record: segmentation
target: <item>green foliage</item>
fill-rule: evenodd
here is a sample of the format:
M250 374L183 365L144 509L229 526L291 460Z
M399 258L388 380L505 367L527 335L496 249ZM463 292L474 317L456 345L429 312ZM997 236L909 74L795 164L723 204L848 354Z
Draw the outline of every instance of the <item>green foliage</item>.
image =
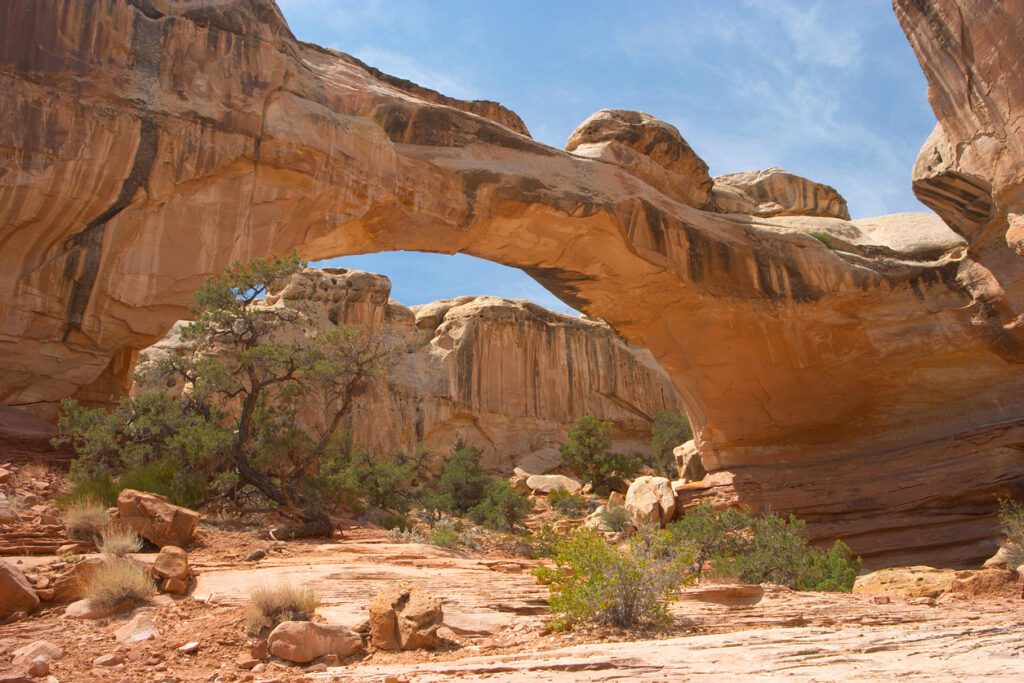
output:
M429 543L436 546L451 549L458 549L463 545L457 525L446 520L442 520L432 528L428 537Z
M480 450L460 442L455 445L452 456L444 465L438 478L435 497L429 500L435 509L462 515L466 513L472 508L480 504L483 499L488 485L492 479L480 465Z
M669 524L668 528L676 541L692 547L695 553L694 570L699 578L708 559L715 557L729 557L746 552L749 545L749 532L754 526L754 516L746 510L731 508L723 510L716 510L706 502L686 511L682 518Z
M609 421L601 421L592 416L587 415L578 419L568 433L568 441L560 450L563 462L581 478L592 483L597 493L604 494L621 484L624 479L633 476L643 463L635 456L613 453L611 450L614 425Z
M686 513L681 520L670 525L670 532L678 541L695 549L695 573L700 574L705 560L710 560L716 575L722 577L731 576L746 584L773 583L799 590L850 592L860 567L860 560L853 558L848 546L837 540L827 552L810 546L803 532L804 522L791 515L787 519L770 513L758 517L744 510L715 511L706 503Z
M1008 554L1008 561L1010 565L1016 567L1024 564L1024 505L1011 499L1002 499L1000 503L999 514L1001 530L1005 538L1005 544Z
M513 489L506 479L494 478L486 485L483 498L480 503L469 509L468 514L473 521L493 530L509 532L523 522L532 509L532 505L528 499Z
M832 248L831 239L828 233L823 231L812 231L809 235L822 243L827 247Z
M79 456L71 465L70 474L75 486L69 499L93 498L112 506L119 491L125 488L136 488L166 495L179 505L192 506L199 504L209 493L209 472L225 466L231 436L226 430L193 411L184 403L162 393L144 393L135 397L122 399L112 412L85 407L68 398L62 404L63 414L58 423L59 433L55 443L71 445Z
M685 568L691 558L680 552L670 535L662 531L647 531L634 537L627 548L619 548L605 541L601 535L591 530L584 530L571 537L555 542L554 568L544 567L533 570L539 580L550 586L550 607L556 618L550 625L556 629L570 628L586 623L626 628L660 626L668 622L667 606L673 591L686 580Z
M217 494L245 495L254 490L285 513L325 532L330 526L324 510L355 504L361 496L368 505L405 509L414 467L402 458L379 458L353 450L343 435L344 420L367 382L387 372L398 347L384 333L353 326L336 326L312 333L304 327L303 311L295 306L263 306L256 303L281 279L296 273L304 264L295 256L237 263L207 281L195 295L195 320L182 328L182 338L192 353L166 356L140 371L141 386L186 386L179 399L162 390L145 392L124 401L110 414L66 402L57 442L70 444L79 455L71 471L78 497L89 495L108 501L125 486L163 493L179 504L194 506ZM218 406L231 405L230 414L219 411Z
M651 425L651 438L652 462L648 463L660 474L671 479L677 478L677 470L673 453L674 448L693 438L692 428L687 418L679 414L661 410L657 415Z
M586 499L581 495L562 489L558 489L548 494L548 502L554 510L565 517L576 518L582 516L583 512L587 504Z
M611 531L618 533L624 532L629 529L632 523L632 519L631 515L627 509L620 505L605 507L600 516L603 526Z

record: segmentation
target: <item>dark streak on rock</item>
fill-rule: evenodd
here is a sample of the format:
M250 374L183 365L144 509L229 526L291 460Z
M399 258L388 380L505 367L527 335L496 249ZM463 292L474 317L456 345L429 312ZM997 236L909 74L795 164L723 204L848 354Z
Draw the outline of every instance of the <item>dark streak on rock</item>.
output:
M558 268L539 266L522 267L522 270L562 301L579 311L583 311L590 302L579 295L578 283L597 281L597 277L573 271L569 271Z
M132 167L115 201L105 210L88 222L83 230L72 237L65 246L68 256L65 262L64 278L73 281L65 315L65 325L61 340L66 342L72 330L79 330L97 278L102 255L103 239L107 223L129 205L138 190L147 186L157 152L159 126L151 119L141 119L140 124L140 137Z

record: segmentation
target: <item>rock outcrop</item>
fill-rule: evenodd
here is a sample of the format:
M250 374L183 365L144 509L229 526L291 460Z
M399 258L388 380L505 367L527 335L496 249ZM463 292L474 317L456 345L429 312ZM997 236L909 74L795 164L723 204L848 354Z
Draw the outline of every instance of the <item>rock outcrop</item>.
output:
M190 542L200 517L199 513L173 504L165 496L131 489L124 489L118 495L117 506L119 519L143 538L161 548L168 546L185 546Z
M321 624L305 621L288 621L280 624L269 634L267 642L270 654L290 662L299 663L308 663L320 657L334 655L340 658L348 657L362 650L362 640L358 634L343 626Z
M40 602L33 588L19 568L5 560L0 560L0 621L20 612L27 614L36 608Z
M437 631L443 623L442 601L431 596L420 588L403 582L396 582L383 587L369 604L371 641L374 647L387 650L435 649L441 641Z
M309 259L395 249L467 253L521 268L574 307L608 323L632 343L651 350L687 402L713 497L807 516L811 533L824 540L840 533L869 563L981 562L995 550L995 498L1024 490L1020 445L1024 442L1024 330L1021 324L1024 160L1019 5L978 0L895 0L896 13L923 65L939 124L914 171L915 192L944 219L905 215L852 221L816 216L751 216L704 211L644 179L658 158L613 139L651 164L613 155L591 158L541 146L500 106L458 102L378 73L339 53L298 42L270 0L80 3L9 0L0 11L0 184L0 402L44 412L63 396L102 401L125 390L136 352L163 336L204 278L231 262L297 248Z
M834 188L795 175L778 168L772 168L761 171L749 171L714 177L713 193L715 210L725 213L738 213L763 217L778 216L818 216L849 220L850 216L845 199Z
M389 299L391 283L386 276L354 270L309 268L278 284L266 299L266 306L291 308L303 315L300 325L313 331L337 324L367 325L393 335L412 351L399 354L387 380L376 381L358 396L345 427L357 443L378 453L411 452L423 443L436 455L446 456L459 440L480 449L486 467L507 475L518 460L533 455L535 461L560 462L558 450L574 420L587 413L616 423L614 446L622 452L649 452L650 424L659 411L681 412L684 408L669 378L647 351L629 346L603 322L552 312L529 302L489 297L463 297L409 308ZM140 354L140 370L167 354L193 353L181 340L179 323L164 339ZM167 389L163 380L155 388Z

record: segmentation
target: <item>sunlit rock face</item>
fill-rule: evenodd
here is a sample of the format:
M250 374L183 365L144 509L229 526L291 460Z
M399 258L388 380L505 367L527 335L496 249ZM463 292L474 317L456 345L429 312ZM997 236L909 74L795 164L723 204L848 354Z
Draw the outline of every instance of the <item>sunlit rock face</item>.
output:
M870 219L716 213L714 185L664 185L665 173L684 178L661 151L614 140L622 154L577 155L531 141L518 118L495 103L462 103L367 68L346 55L296 41L272 2L51 1L9 0L0 11L0 132L0 401L45 411L64 395L104 401L124 390L136 353L166 333L203 279L231 261L296 249L309 259L393 249L468 253L523 269L578 310L606 321L632 344L649 349L671 376L687 406L716 498L803 514L820 539L841 532L871 562L927 561L950 564L983 560L993 552L995 496L1024 491L1021 457L1024 374L1021 370L1022 137L1019 5L978 0L896 1L896 13L924 67L939 124L915 169L915 190L939 215L900 215Z
M386 455L427 447L436 461L445 458L459 441L480 449L483 463L494 472L509 475L517 462L537 450L561 447L574 420L586 414L615 422L614 449L627 453L650 453L650 423L660 411L682 412L682 404L668 376L647 351L629 346L606 323L553 312L526 301L472 295L409 308L389 299L390 281L382 275L347 269L307 269L278 284L265 305L290 308L300 316L294 329L313 334L332 325L363 325L388 335L398 350L390 373L362 388L344 427L357 444ZM140 384L134 390L168 389L166 384L145 370L166 354L192 354L192 347L181 340L179 323L161 341L140 353ZM315 404L299 410L300 415L319 413Z

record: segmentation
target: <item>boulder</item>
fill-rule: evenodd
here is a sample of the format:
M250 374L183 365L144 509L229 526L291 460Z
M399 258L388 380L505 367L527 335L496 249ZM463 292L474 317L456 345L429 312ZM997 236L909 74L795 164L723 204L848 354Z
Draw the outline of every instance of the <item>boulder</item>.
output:
M158 630L153 620L146 616L142 615L137 615L129 621L115 630L114 636L117 642L126 643L131 643L149 640L155 638L158 634Z
M709 204L709 195L713 182L709 174L707 165L695 152L674 126L643 112L605 109L597 112L584 121L572 132L564 148L576 155L600 160L617 166L664 193L688 205L699 208Z
M564 490L574 494L582 488L581 482L564 475L549 475L531 475L526 480L526 486L534 493L548 494L557 490Z
M853 589L853 594L870 595L889 595L908 598L936 598L948 591L955 580L970 577L971 572L948 569L939 569L927 566L910 566L883 569L857 577Z
M191 540L200 517L199 513L173 504L164 496L125 488L119 495L117 504L118 516L141 536L161 548L168 545L175 546L185 546Z
M442 602L419 589L405 582L396 582L383 587L369 604L371 641L374 647L388 650L434 649L442 642L437 632L443 621Z
M993 556L984 562L983 566L986 568L1015 568L1016 565L1011 561L1011 555L1015 554L1011 548L1006 545L1002 545Z
M546 474L562 465L562 459L560 451L554 448L544 448L532 452L527 455L518 461L517 468L530 475L534 474L539 475Z
M625 497L625 507L631 513L634 523L638 526L656 524L663 527L672 520L675 513L675 493L669 480L665 477L643 476L634 480L630 485Z
M335 655L341 658L350 656L362 650L362 640L358 634L343 626L317 624L306 621L287 621L280 624L271 632L267 640L270 654L285 660L296 663L307 663L326 655Z
M68 605L64 613L66 617L74 619L100 619L130 611L135 604L131 601L127 600L118 604L110 606L102 606L94 603L88 599L82 599Z
M187 582L192 574L188 559L188 553L178 546L168 545L162 547L150 569L153 576L159 579L170 579Z
M692 439L673 449L674 456L679 477L684 482L700 481L707 473L703 464L700 452L697 448L694 440Z
M15 668L23 668L28 667L31 663L37 659L43 659L50 661L58 659L64 656L64 651L58 646L48 641L42 640L38 640L14 650L13 655L13 664Z
M609 494L607 506L609 507L624 506L625 500L623 493L617 491L613 491Z
M6 560L0 560L0 620L5 619L19 612L28 613L35 609L40 601L33 587L25 577L20 569Z
M68 602L81 598L85 587L97 569L103 565L103 559L93 557L83 559L72 565L56 576L52 585L54 593L53 602Z
M762 217L779 216L817 216L849 220L850 216L845 199L832 187L806 179L779 168L770 168L765 170L741 172L715 177L713 192L715 211L753 215Z

